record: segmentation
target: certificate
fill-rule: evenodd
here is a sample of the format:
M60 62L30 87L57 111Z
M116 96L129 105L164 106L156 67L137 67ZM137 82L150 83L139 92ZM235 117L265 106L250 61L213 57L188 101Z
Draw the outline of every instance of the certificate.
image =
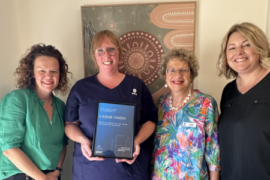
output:
M133 157L134 128L135 112L136 104L129 104L108 102L104 102L100 101L98 105L95 130L92 147L93 156L96 157L114 158L125 159L132 159Z

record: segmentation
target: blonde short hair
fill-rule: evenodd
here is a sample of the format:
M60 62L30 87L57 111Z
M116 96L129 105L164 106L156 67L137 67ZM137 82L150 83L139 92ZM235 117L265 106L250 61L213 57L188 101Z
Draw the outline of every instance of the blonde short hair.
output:
M229 30L223 39L221 46L221 51L219 55L218 64L217 62L217 67L219 71L219 76L223 75L228 79L232 78L236 78L239 74L235 71L228 65L227 60L226 54L227 44L230 37L234 32L238 32L242 34L243 36L247 38L253 50L260 55L260 63L263 68L267 68L270 67L270 54L269 43L266 36L262 30L260 28L253 24L248 22L243 22L245 23L237 24L233 25Z
M99 48L102 42L105 37L108 37L113 44L117 47L118 47L119 53L119 61L121 60L122 56L122 48L121 44L119 40L116 36L115 34L108 30L102 30L104 31L99 31L98 34L97 32L93 38L91 45L91 56L95 63L96 63L95 53L94 49L98 48L98 46Z
M166 73L167 65L170 60L175 58L188 64L188 65L190 69L191 77L191 81L192 83L196 76L197 78L199 68L199 64L197 59L193 53L185 49L179 48L181 49L175 49L177 48L170 50L167 54L163 55L162 58L159 71L159 74L162 79L165 79L166 77Z

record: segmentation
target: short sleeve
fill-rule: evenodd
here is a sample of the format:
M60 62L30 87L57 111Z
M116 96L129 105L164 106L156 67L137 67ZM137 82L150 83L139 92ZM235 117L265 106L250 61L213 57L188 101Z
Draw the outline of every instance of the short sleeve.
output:
M141 118L142 122L141 124L146 123L144 122L150 121L155 122L153 123L157 124L158 117L157 110L157 109L155 105L151 94L149 90L145 84L143 82L142 91L143 91L142 98L142 120Z
M214 99L214 98L209 99L211 100L207 109L207 117L205 122L206 142L206 153L205 158L208 165L210 171L219 171L220 169L220 151L218 139L218 124L217 126L219 116L217 103L216 102ZM208 99L207 99L208 101L210 100Z
M25 107L22 103L21 99L17 93L13 91L8 94L4 97L3 98L0 103L0 144L2 151L18 147L20 147L24 139L26 114Z
M79 105L78 100L76 96L77 94L75 90L75 88L76 84L75 84L72 89L68 97L65 110L65 121L69 122L73 122L78 120L79 118L79 112L78 114Z

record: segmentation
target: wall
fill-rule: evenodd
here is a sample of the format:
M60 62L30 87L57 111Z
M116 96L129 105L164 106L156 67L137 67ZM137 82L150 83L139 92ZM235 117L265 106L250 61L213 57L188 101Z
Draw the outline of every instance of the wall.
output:
M267 21L266 34L269 40L270 38L270 2L268 2L268 12Z
M13 83L14 82L13 73L14 72L18 62L19 55L19 42L18 44L19 37L17 25L17 5L14 1L10 1L6 0L8 1L0 1L0 27L1 25L0 32L0 86L0 99L8 92L14 88Z
M14 80L13 73L18 64L19 57L33 44L42 42L46 44L52 44L58 48L66 58L71 72L73 72L74 78L71 82L72 84L83 77L82 36L81 25L80 6L85 5L133 4L138 3L167 2L164 0L102 0L97 1L85 0L75 0L71 1L61 0L48 0L44 1L38 0L0 0L0 21L1 25L0 34L0 52L1 56L0 63L0 99L7 93L13 89ZM251 22L259 26L265 32L270 35L269 25L267 22L267 16L270 16L268 9L269 5L267 0L197 0L197 7L196 42L195 52L200 62L200 69L198 78L195 81L195 87L206 93L211 94L219 103L222 90L225 85L228 81L224 78L219 78L217 75L216 64L219 53L221 41L226 32L233 24L245 21ZM63 179L70 180L72 159L73 144L71 141L68 149L68 153L64 167L65 170ZM180 0L171 0L171 2L183 2ZM65 101L67 97L60 97Z

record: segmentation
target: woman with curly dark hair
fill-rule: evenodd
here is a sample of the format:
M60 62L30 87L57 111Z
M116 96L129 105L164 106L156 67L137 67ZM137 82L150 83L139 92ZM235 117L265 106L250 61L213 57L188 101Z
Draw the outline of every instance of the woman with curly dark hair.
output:
M14 74L18 77L16 85L19 89L10 92L0 101L0 179L7 180L21 180L25 179L48 180L55 180L59 179L62 172L61 168L65 157L66 151L67 139L64 133L64 121L63 117L65 105L63 101L53 95L53 91L56 93L60 92L61 95L65 95L69 89L69 79L67 76L68 72L68 66L61 53L54 47L50 45L40 44L36 44L31 47L22 58L19 65Z

